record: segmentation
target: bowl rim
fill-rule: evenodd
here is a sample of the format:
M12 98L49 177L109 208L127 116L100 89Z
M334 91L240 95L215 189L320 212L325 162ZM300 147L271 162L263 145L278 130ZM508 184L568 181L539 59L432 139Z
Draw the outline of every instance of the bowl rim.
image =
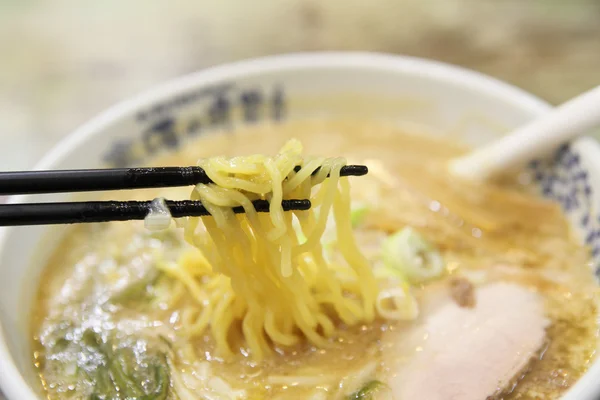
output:
M171 80L153 87L129 99L124 100L110 107L78 128L61 140L34 166L34 170L50 169L59 163L78 146L94 136L100 134L108 126L118 120L131 116L141 108L163 99L171 97L181 91L222 81L291 70L316 70L325 68L378 70L405 74L454 84L466 90L492 96L525 111L533 117L547 112L551 107L548 103L525 91L500 80L472 70L436 61L407 56L367 52L309 52L278 55L251 59L215 66ZM20 374L10 353L4 335L4 328L0 324L0 388L4 393L8 400L41 400ZM579 381L564 399L570 398L575 399L600 393L600 381L592 379L590 375L600 375L600 362L597 362ZM0 254L6 251L6 240L12 228L0 228ZM11 196L7 202L14 203L26 201L30 196ZM594 146L597 151L600 147Z

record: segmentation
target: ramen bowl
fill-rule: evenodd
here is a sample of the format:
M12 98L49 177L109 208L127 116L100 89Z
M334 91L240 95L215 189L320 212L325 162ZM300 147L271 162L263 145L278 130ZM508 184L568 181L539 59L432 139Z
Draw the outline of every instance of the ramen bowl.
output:
M159 151L180 148L187 140L209 133L228 132L239 127L266 121L275 123L317 117L359 117L379 119L449 138L477 147L491 141L508 131L548 111L549 105L529 94L484 75L435 62L406 57L360 53L319 53L277 56L208 69L163 85L113 107L78 129L58 145L37 165L36 169L71 169L139 165ZM64 231L64 227L35 226L3 228L0 235L0 387L9 400L33 400L42 398L37 375L32 362L30 315L35 293L40 284L41 271ZM600 147L591 138L582 138L562 148L546 162L533 162L530 167L543 195L560 203L577 236L592 249L591 268L600 273L600 217L597 210L600 203ZM600 394L600 362L595 362L563 398L574 400L596 399ZM42 201L64 201L68 195L46 195ZM33 196L11 197L10 202L37 201Z

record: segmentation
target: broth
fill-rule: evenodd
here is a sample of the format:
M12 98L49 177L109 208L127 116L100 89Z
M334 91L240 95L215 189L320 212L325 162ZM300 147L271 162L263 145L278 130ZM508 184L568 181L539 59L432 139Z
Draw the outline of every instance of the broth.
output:
M346 399L374 380L385 382L398 378L397 365L410 366L414 355L422 350L421 343L403 350L391 363L389 355L411 327L427 320L426 308L416 321L395 323L379 320L371 324L343 327L341 335L331 338L327 347L320 349L305 343L290 347L277 347L274 355L259 363L251 360L238 334L229 338L241 350L232 358L225 359L216 352L210 332L194 338L181 333L196 302L183 284L155 270L156 257L175 258L187 247L174 223L167 231L153 233L145 230L142 221L83 225L72 228L49 261L44 273L32 321L34 361L48 399L102 398L95 392L102 382L116 377L108 364L106 374L98 372L106 354L119 360L129 375L122 377L133 393L152 393L153 397L134 397L152 399L233 398ZM444 173L444 162L466 150L456 144L421 135L409 134L392 125L371 121L336 120L294 122L278 125L261 125L221 135L207 135L191 142L175 154L164 154L149 163L156 166L195 165L198 158L219 155L273 154L288 138L300 138L308 154L346 156L350 163L366 163L371 169L366 177L352 178L353 198L370 205L363 224L354 230L362 250L373 264L379 263L381 240L408 225L417 230L438 249L444 257L447 273L436 282L413 286L413 292L421 305L433 293L448 293L449 282L460 277L478 288L500 282L515 284L541 296L546 319L545 340L537 355L506 385L488 394L494 398L513 399L555 398L566 390L585 372L594 355L597 344L597 288L589 263L589 251L574 242L568 225L558 206L537 197L530 187L509 179L501 184L476 185L457 181ZM189 187L106 194L107 199L189 198ZM115 392L113 398L125 398L123 393Z

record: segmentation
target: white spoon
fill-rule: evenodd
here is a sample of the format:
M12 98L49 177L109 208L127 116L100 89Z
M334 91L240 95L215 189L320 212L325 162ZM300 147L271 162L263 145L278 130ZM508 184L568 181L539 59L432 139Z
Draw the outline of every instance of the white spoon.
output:
M461 157L451 160L449 167L451 172L457 176L468 179L482 181L506 171L519 167L534 159L547 154L561 145L577 137L587 133L591 128L600 127L600 85L564 103L545 115L513 131L500 139L473 151Z

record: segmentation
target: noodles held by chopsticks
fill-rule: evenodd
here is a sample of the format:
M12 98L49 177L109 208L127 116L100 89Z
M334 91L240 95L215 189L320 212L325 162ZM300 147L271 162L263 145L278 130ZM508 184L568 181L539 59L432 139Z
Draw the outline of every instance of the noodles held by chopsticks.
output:
M233 352L229 337L236 323L240 323L244 341L254 359L261 360L272 351L273 345L290 346L298 343L302 336L317 347L328 347L328 338L335 334L340 321L347 325L370 322L375 318L378 285L370 265L358 249L350 223L350 190L347 178L340 178L340 170L346 163L345 159L303 158L301 143L291 139L275 157L259 155L226 159L222 157L201 160L199 164L215 184L198 184L190 195L193 200L200 200L210 213L210 217L189 218L184 227L185 239L200 252L185 253L178 262L159 267L187 286L197 303L195 308L183 310L183 326L188 335L200 335L209 328L221 356L231 356ZM337 247L344 262L327 260L320 240L331 212L336 223ZM281 206L282 199L305 199L312 199L312 207L309 211L284 212ZM251 202L260 198L270 200L270 212L262 215L255 211ZM295 217L306 240L302 244L293 225ZM230 208L244 206L245 214L234 214ZM299 172L293 172L296 165L302 166ZM311 195L318 184L318 191Z

